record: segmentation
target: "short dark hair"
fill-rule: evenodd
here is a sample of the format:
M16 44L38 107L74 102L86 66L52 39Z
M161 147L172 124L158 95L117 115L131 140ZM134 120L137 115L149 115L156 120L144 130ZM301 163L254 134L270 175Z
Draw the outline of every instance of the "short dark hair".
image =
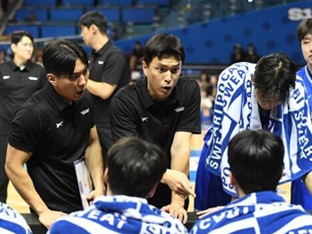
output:
M265 98L275 98L279 100L284 104L289 97L291 89L295 87L296 71L296 67L287 55L283 53L274 53L269 55L262 57L257 63L254 74L253 81L254 87L258 90L258 94Z
M18 44L20 41L24 36L29 38L34 45L34 38L29 32L25 31L15 31L13 32L12 32L10 37L11 43L12 44Z
M43 53L42 57L43 65L47 73L51 73L58 77L64 76L67 77L71 76L74 72L76 64L76 59L80 59L82 63L88 67L88 58L87 54L83 48L76 42L65 39L60 39L49 42L43 49Z
M179 38L171 34L157 34L152 37L146 42L143 55L144 58L144 62L148 65L155 57L160 58L162 58L170 56L174 56L179 60L181 60L183 64L184 63L185 57L185 52L182 44Z
M244 130L233 137L229 143L228 148L228 161L230 166L230 170L238 184L245 194L268 190L275 191L282 174L283 168L284 148L282 140L277 136L270 132L265 130Z
M97 11L90 11L81 16L79 23L80 26L85 26L88 28L93 24L97 26L98 27L100 32L104 34L107 34L107 20L106 16L101 13Z
M312 36L312 18L309 18L302 20L298 26L297 29L297 37L299 42L301 42L304 38L306 35L311 34Z
M124 137L119 140L109 149L107 157L108 177L110 189L116 195L124 195L141 197L146 198L148 194L160 181L167 168L166 160L164 152L156 145L135 137Z

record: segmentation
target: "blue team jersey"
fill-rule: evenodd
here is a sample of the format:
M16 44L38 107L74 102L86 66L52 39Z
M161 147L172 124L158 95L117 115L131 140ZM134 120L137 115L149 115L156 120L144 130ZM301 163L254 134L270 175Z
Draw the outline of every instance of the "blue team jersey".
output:
M303 182L301 178L298 179L292 182L291 187L291 203L293 204L297 204L301 205L304 209L308 211L312 211L312 196ZM308 102L309 102L310 111L312 114L312 75L309 70L307 66L303 66L297 73L297 74L303 81L304 82L307 93Z

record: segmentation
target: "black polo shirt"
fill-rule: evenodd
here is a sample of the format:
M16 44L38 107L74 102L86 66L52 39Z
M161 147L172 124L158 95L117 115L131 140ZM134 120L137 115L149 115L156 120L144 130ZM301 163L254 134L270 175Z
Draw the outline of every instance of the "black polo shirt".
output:
M15 111L34 93L44 87L47 82L46 73L43 67L37 64L32 62L28 62L25 67L22 71L13 61L10 61L0 64L0 135L8 135L10 131L10 127Z
M17 111L12 123L12 129L9 138L9 144L20 150L33 153L27 164L27 169L30 176L38 193L49 208L53 210L63 211L67 213L82 209L73 162L85 155L85 150L88 144L90 134L90 130L94 125L90 104L87 91L85 93L82 99L69 105L65 102L64 98L57 94L52 86L49 83L46 87L35 94Z
M112 96L122 87L129 83L130 78L128 66L127 62L124 55L121 50L112 44L110 40L97 52L93 51L89 58L90 79L99 82L103 82L108 83L112 85L117 85L116 89L110 97L105 100L97 96L93 95L92 96L93 101L95 109L94 111L95 119L95 123L103 125L108 128L110 125L110 104Z
M168 168L170 168L171 158L170 150L173 139L175 133L179 131L191 132L197 134L201 134L200 109L200 89L197 81L189 78L180 78L168 99L163 102L154 102L150 96L147 89L147 80L145 79L139 81L132 85L129 85L123 88L113 97L111 105L111 127L113 139L116 140L124 136L135 136L156 144L162 148L166 153L168 160ZM150 202L158 207L169 204L171 200L171 192L169 188L161 184L158 188L153 198Z

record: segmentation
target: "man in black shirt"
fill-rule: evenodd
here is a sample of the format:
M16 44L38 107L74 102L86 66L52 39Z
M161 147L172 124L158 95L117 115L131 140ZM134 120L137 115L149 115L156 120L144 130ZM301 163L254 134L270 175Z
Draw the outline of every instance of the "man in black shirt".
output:
M43 51L43 64L47 72L48 84L45 88L36 93L18 109L12 122L12 128L9 136L6 166L6 171L8 176L17 190L31 208L39 217L39 221L48 228L59 217L71 212L83 209L74 166L77 161L85 158L86 165L90 173L95 190L88 194L88 199L92 199L104 193L103 168L100 145L93 119L91 101L85 89L89 76L87 55L81 46L68 40L56 40L46 45ZM27 163L27 171L26 171L23 163Z
M35 63L30 60L34 50L34 39L32 35L25 31L16 31L11 34L11 48L13 52L13 60L0 64L0 140L0 201L5 203L7 198L7 193L8 179L4 168L7 145L7 141L10 130L11 122L15 112L31 95L45 86L47 80L46 77L46 73L43 67Z
M122 89L113 97L111 105L111 121L113 138L116 140L125 136L137 136L147 141L153 142L162 148L165 152L168 159L167 170L153 197L149 201L149 203L163 209L178 218L185 223L187 219L186 211L188 200L184 199L190 194L194 195L187 177L189 170L189 160L192 134L201 134L200 111L200 89L197 81L192 79L184 78L180 78L181 71L185 56L184 49L179 39L173 35L159 34L148 40L144 49L144 59L142 63L143 71L147 78L137 81L135 84L126 86Z
M80 19L79 24L81 27L81 34L82 38L86 44L92 47L93 51L89 58L90 79L87 85L87 89L91 94L95 109L94 117L102 149L103 156L105 156L109 148L113 143L111 134L110 123L110 103L113 95L122 87L129 83L130 79L130 76L127 62L121 50L113 45L107 34L107 20L105 16L98 12L86 12Z

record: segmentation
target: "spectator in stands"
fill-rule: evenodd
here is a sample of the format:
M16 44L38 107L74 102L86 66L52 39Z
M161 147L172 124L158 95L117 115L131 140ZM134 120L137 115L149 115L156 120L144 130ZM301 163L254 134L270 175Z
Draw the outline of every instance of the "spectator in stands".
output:
M260 58L259 54L256 51L254 45L250 43L251 44L248 44L246 53L245 53L243 61L249 62L252 63L257 63Z
M4 233L25 234L32 234L32 232L30 228L24 218L16 211L2 202L0 202L0 233Z
M31 61L31 59L34 49L34 39L32 35L25 31L16 31L11 34L11 47L13 54L13 60L5 62L0 64L0 140L0 201L6 204L7 194L8 179L4 169L6 154L7 142L11 127L11 122L15 112L31 95L45 86L47 82L45 70L41 67Z
M200 89L197 81L189 78L180 78L181 71L185 56L184 50L183 46L178 38L172 35L162 34L157 34L149 39L145 45L144 52L144 58L142 65L145 78L123 88L113 98L111 104L111 127L114 140L117 140L125 136L137 136L147 141L155 143L165 151L168 160L166 172L154 195L149 202L157 207L167 211L184 222L187 220L187 213L188 199L184 199L190 194L194 195L191 184L187 178L189 170L189 162L192 134L201 134L200 115Z
M31 23L39 22L38 21L37 17L34 11L29 11L29 14L25 17L25 21Z
M227 161L228 143L237 133L245 129L265 129L281 137L285 145L284 168L285 172L282 177L281 183L287 181L296 179L312 171L310 147L312 143L312 128L306 91L302 80L296 76L296 67L287 55L281 53L276 53L262 57L257 64L245 63L236 63L225 69L219 76L217 95L215 101L213 123L205 135L205 142L198 166L196 178L196 190L195 208L199 210L226 204L231 201L231 196L238 196L231 184L228 172L229 168ZM311 178L308 174L305 183L312 184Z
M85 89L89 74L87 54L81 46L74 42L65 39L51 41L43 48L43 64L47 74L48 83L46 87L32 95L15 114L8 142L6 170L8 176L21 196L31 208L31 212L35 212L39 217L39 221L47 228L59 217L71 212L83 209L74 164L79 160L84 159L93 181L94 190L86 197L91 200L104 193L103 169L100 144L98 138L92 115L92 106L91 99ZM23 167L26 162L27 170Z
M129 60L129 64L131 75L131 80L133 81L137 81L139 78L140 80L141 73L141 69L138 68L139 65L141 65L143 57L143 48L140 41L136 41L133 49L130 55Z
M5 49L1 49L3 50L0 50L0 63L3 63L8 61L7 54Z
M218 76L216 75L211 75L209 78L209 80L208 85L206 89L207 89L207 95L212 101L214 103L217 92L217 90Z
M89 58L90 66L90 79L87 85L87 89L92 95L93 102L95 106L95 122L99 136L100 142L102 147L103 157L106 155L109 148L113 143L110 124L110 103L113 95L122 87L130 82L130 76L127 61L122 51L113 45L107 34L107 20L105 16L99 12L86 12L80 19L79 24L81 28L81 36L85 43L93 48L92 53Z
M209 80L208 74L204 71L203 70L200 74L199 79L199 84L201 88L206 89L207 89L207 88L209 84L208 80Z
M228 162L230 167L229 172L231 183L237 192L239 199L232 202L226 206L210 214L205 216L195 224L190 233L194 234L207 233L308 233L312 228L312 216L304 211L301 206L288 205L283 198L275 192L279 181L283 173L284 161L284 148L282 140L277 136L265 130L244 130L233 137L229 143L228 148Z
M297 28L297 37L299 42L301 46L302 54L306 62L306 65L300 69L297 73L298 76L301 77L306 86L308 101L310 109L310 115L312 119L312 60L311 56L312 40L312 18L308 18L301 21ZM291 193L291 203L295 204L299 204L303 206L303 208L307 210L312 211L312 197L310 192L312 189L307 189L306 185L309 186L309 184L305 183L305 181L307 178L305 174L303 177L296 180L292 182ZM312 176L311 173L307 176ZM310 184L310 187L312 187L312 184Z
M158 184L166 170L166 159L164 154L158 146L135 137L125 137L116 142L109 150L107 157L107 166L105 170L104 176L107 186L107 196L103 196L95 200L94 205L87 210L72 213L68 216L58 219L51 227L49 234L59 234L68 232L97 234L100 233L188 233L186 229L182 223L170 215L147 203L146 198L151 197L155 191ZM102 220L110 220L110 222L106 222Z
M231 64L243 61L244 60L245 52L241 45L240 44L236 44L233 49L233 53L232 51L230 58L231 58Z

